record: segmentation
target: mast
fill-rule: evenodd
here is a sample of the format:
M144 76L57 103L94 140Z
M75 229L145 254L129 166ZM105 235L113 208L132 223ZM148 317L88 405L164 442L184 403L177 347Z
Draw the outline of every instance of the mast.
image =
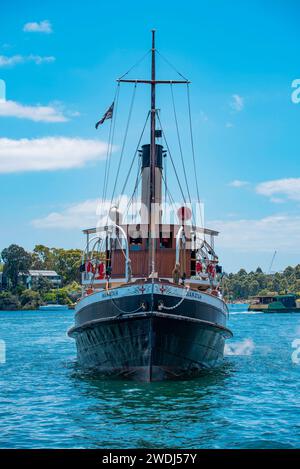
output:
M150 240L149 247L150 245L149 258L149 269L151 274L153 275L155 271L155 262L156 240L156 228L155 224L156 218L155 213L156 209L155 200L155 182L156 150L155 134L156 116L156 94L155 71L155 30L152 30L152 46L151 53L152 57L151 66L151 119L150 142L150 193L149 216L149 232Z
M156 205L157 201L156 193L159 187L159 183L156 179L156 170L160 171L157 160L156 153L158 152L156 142L156 85L173 84L186 84L191 83L187 80L156 80L156 60L155 37L155 30L152 30L151 65L151 75L150 79L129 79L119 78L117 82L122 83L147 84L151 86L151 106L150 111L151 115L150 122L150 153L149 158L150 162L149 173L149 198L147 193L148 218L149 248L149 272L151 277L155 278L156 250L156 237L157 231L156 222L160 223Z

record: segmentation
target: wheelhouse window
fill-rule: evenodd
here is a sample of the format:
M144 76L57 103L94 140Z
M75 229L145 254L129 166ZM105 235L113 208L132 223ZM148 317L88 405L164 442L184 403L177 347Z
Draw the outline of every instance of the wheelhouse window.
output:
M160 233L160 248L164 249L167 248L172 248L172 233L164 234L165 233Z

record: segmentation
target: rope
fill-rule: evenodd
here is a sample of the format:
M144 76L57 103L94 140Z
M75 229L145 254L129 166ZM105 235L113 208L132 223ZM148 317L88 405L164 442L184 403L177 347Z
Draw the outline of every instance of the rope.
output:
M160 56L174 71L181 77L186 81L188 81L188 79L181 74L170 61L166 58L156 49L156 51Z
M186 200L184 194L178 175L171 153L168 143L166 139L165 133L163 130L163 128L160 119L159 114L157 114L158 119L161 127L162 131L163 138L169 154L171 161L175 174L179 187L184 203L186 203Z
M106 184L107 173L108 165L108 161L110 149L111 135L112 129L113 119L111 119L110 124L109 131L109 135L108 140L106 157L105 166L104 179L103 181L102 196L100 208L100 213L102 213L103 206L104 202L104 192Z
M124 214L124 218L127 216L129 209L130 206L133 201L134 196L137 191L142 178L140 172L141 164L141 160L138 165L137 175L135 184L133 192L128 202L125 213Z
M171 193L170 192L165 179L162 173L162 178L165 185L166 190L169 197L169 201L172 206L174 213L174 215L175 213L178 221L179 221L178 215L176 211L176 208L174 199Z
M165 176L164 185L165 183L164 198L164 218L166 223L166 218L167 202L167 158L164 158L164 164L165 168L164 170Z
M125 133L122 146L118 167L116 176L113 190L110 205L112 205L115 193L116 187L118 180L120 169L124 153L127 138L129 126L131 118L133 107L136 92L137 84L135 83L131 101L129 113L126 126Z
M128 172L122 189L121 194L123 194L127 185L130 174L133 166L136 155L140 146L141 141L143 137L146 126L150 115L150 111L149 110L143 127L142 132L139 139L134 155L132 159L130 167Z
M176 111L174 95L173 90L173 85L171 84L170 86L171 90L172 102L174 114L175 123L176 127L178 141L181 159L183 170L186 185L188 197L190 203L192 206L191 199L187 177L185 165L184 161L182 148L179 130L177 115Z
M182 304L182 303L186 297L190 288L188 285L186 288L186 290L184 295L176 305L168 307L163 305L162 304L161 309L169 310L173 310L175 309Z
M122 79L127 75L136 67L146 58L149 53L150 55L151 49L149 50L134 64L126 73L122 75L119 79L120 80Z
M188 107L189 119L190 135L192 152L193 162L193 166L195 177L197 195L197 199L199 206L200 210L201 224L204 229L203 223L202 212L200 204L200 199L199 188L196 169L196 162L195 157L194 142L192 126L191 110L190 97L189 84L187 84L187 93ZM205 233L203 233L204 241L205 239Z
M109 153L108 151L107 164L108 162L107 167L106 179L104 183L103 194L101 208L102 210L102 207L106 198L107 192L107 186L109 178L110 167L111 163L111 157L113 145L114 136L115 132L116 122L118 105L120 89L120 85L118 82L115 98L115 109L113 114L112 125L111 139Z
M132 314L137 312L142 309L142 306L140 306L135 310L131 311L127 311L123 310L117 306L113 298L111 298L111 300L114 305L118 311L122 314Z

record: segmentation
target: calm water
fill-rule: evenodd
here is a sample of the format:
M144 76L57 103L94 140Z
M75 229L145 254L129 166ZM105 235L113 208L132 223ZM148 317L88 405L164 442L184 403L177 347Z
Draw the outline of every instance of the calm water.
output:
M32 312L0 312L0 338L6 342L6 364L0 364L0 447L11 448L68 448L158 447L205 448L300 448L300 365L294 364L291 359L293 339L300 338L300 315L280 314L275 315L232 313L229 324L234 333L234 338L228 342L226 357L222 368L194 381L144 384L102 380L83 374L76 365L75 346L73 341L66 337L66 330L72 323L73 312Z

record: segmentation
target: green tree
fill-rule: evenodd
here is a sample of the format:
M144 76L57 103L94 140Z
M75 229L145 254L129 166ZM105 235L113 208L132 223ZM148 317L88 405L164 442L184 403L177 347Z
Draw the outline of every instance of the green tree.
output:
M54 257L54 269L58 274L62 276L63 284L65 285L68 283L75 281L80 282L80 275L79 268L81 264L82 255L82 251L79 249L72 249L68 250L53 248L52 250Z
M53 285L50 280L42 276L39 276L37 280L33 286L32 285L32 290L39 291L37 292L44 293L51 290L53 287Z
M13 288L17 287L19 280L19 274L22 273L26 274L31 265L32 259L31 254L25 251L23 247L13 244L6 248L2 251L1 256L4 263L4 267L3 272L11 282Z
M26 290L20 295L20 299L21 305L24 309L35 309L40 305L42 304L42 300L39 293L35 291L31 290Z
M5 292L0 292L0 310L16 310L20 308L20 303L17 296L12 294L12 293L7 291Z
M36 245L33 251L32 256L32 269L41 270L54 270L54 256L52 251L49 247L42 245Z

